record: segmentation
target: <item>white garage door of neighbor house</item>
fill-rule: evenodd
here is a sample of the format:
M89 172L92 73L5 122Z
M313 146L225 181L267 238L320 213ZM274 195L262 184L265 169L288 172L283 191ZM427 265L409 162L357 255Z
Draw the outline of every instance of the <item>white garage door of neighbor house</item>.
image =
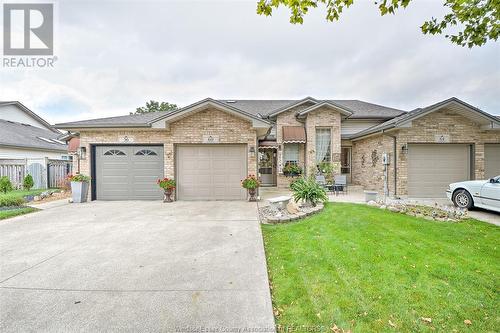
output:
M445 197L448 186L451 183L470 179L470 146L463 144L410 144L408 147L408 196L415 198L434 198Z
M487 179L500 175L500 144L485 144L485 179Z
M177 188L177 198L180 200L242 200L246 199L246 192L241 186L241 180L246 177L247 171L247 162L246 145L190 145L188 146L178 146L176 152Z
M162 199L162 192L157 184L157 180L163 177L163 147L159 146L96 146L96 153L95 167L96 175L96 199L101 200L158 200Z

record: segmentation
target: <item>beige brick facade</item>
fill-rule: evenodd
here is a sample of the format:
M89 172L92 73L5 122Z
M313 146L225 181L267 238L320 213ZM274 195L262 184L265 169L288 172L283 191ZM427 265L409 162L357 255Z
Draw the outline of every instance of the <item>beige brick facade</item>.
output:
M133 129L80 130L80 146L87 148L87 158L80 161L80 173L90 175L91 144L118 144L123 143L123 138L127 137L132 144L164 144L164 172L166 177L175 177L175 148L177 144L203 144L203 135L216 135L219 139L219 144L247 144L248 161L247 162L248 174L257 174L257 135L250 122L216 109L206 109L190 115L170 124L169 129L147 129L143 130ZM250 152L252 146L255 152Z
M484 143L500 143L500 132L481 130L480 126L469 119L451 110L444 109L412 121L412 127L391 131L390 135L396 136L397 172L397 195L407 195L408 168L408 155L402 151L402 147L407 144L418 143L436 143L436 136L445 135L449 138L449 143L472 144L474 153L473 159L474 173L476 179L484 179ZM377 135L361 140L353 141L353 182L366 188L379 191L383 191L383 166L380 161L382 152L387 152L391 154L391 164L389 181L391 194L394 194L394 173L393 139L387 136ZM372 156L378 156L378 162L373 168L372 164Z
M340 166L341 142L341 114L330 108L324 107L313 111L307 114L306 123L306 133L307 137L306 152L306 162L307 172L310 172L311 168L316 165L316 128L331 128L331 153L332 163L336 165L338 169Z

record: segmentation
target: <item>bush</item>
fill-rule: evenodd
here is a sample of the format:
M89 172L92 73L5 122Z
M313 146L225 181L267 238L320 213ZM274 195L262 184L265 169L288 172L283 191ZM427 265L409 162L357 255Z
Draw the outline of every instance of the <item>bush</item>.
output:
M34 182L33 177L29 174L27 174L24 178L23 183L23 187L24 189L29 191L34 186Z
M302 174L302 168L299 166L295 164L287 164L283 169L283 173L286 175L298 175Z
M25 200L22 196L10 194L6 194L4 195L0 195L0 207L20 206L24 205L25 204Z
M315 179L313 175L308 178L299 178L290 184L290 187L293 193L294 200L297 202L300 200L309 203L313 206L315 206L320 202L324 202L328 201L328 197L326 192L324 188L319 184L318 184Z
M13 188L12 184L10 180L7 176L2 176L4 177L0 177L0 192L5 193L6 193L13 190Z

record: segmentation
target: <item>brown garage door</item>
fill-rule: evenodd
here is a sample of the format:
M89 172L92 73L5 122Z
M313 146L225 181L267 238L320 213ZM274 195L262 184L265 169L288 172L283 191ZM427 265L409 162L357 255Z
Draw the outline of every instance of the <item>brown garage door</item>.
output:
M410 144L408 148L408 193L409 197L420 198L434 198L445 197L448 186L451 183L470 179L470 146L458 144Z
M177 177L177 195L179 200L242 200L246 199L246 192L241 186L241 180L247 175L247 162L246 145L192 145L187 146L178 146L176 155Z
M486 179L494 177L500 175L500 144L485 144L485 177Z

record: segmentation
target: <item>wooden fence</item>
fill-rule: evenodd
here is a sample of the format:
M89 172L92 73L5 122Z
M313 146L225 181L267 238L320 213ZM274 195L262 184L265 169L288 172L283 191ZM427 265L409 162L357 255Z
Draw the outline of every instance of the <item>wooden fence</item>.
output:
M68 175L72 173L72 162L64 160L48 160L48 186L51 188L62 188L66 187L66 179Z
M41 158L39 159L0 159L0 177L5 176L9 177L14 187L20 189L22 188L23 180L26 175L29 174L33 177L35 189L40 189L65 187L65 180L68 174L71 174L72 170L72 161L64 160L50 160L46 158Z
M25 176L26 166L26 160L22 159L0 159L0 177L6 176L10 179L12 183L15 188L21 188L22 186L23 180Z

